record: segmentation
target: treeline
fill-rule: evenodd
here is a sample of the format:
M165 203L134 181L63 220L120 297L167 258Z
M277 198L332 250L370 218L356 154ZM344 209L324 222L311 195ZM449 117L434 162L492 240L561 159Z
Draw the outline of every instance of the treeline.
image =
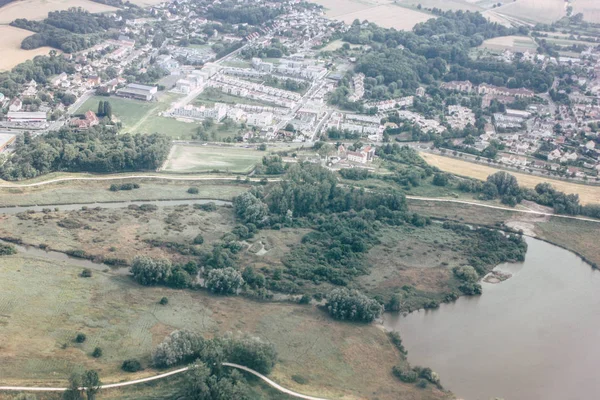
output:
M156 170L167 158L171 144L167 137L159 134L143 135L138 134L134 135L127 134L117 135L114 129L100 125L83 132L75 132L65 128L43 135L18 140L15 151L0 168L0 176L6 180L14 180L27 179L55 171L86 172L95 172L102 173L141 170Z
M251 25L267 25L284 12L283 8L275 8L259 6L239 6L233 2L228 1L215 5L214 5L208 9L206 19L219 21L231 24L238 24L245 23Z

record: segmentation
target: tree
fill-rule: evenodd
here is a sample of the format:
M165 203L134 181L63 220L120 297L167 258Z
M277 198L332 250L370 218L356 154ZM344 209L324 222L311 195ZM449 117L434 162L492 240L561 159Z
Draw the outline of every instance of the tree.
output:
M230 356L229 357L230 362L239 364L255 370L260 373L265 374L269 374L275 365L277 358L277 353L273 344L265 342L258 338L249 336L245 336L240 339L233 340L229 351Z
M444 173L436 173L434 176L432 183L437 186L447 186L449 182L449 179L448 174Z
M83 400L83 396L82 383L81 375L77 374L72 374L69 379L69 386L62 396L63 400Z
M75 339L76 342L78 343L82 343L86 341L86 335L83 333L78 333Z
M97 371L93 370L88 370L83 374L82 379L82 383L85 388L85 392L88 400L93 400L96 398L96 394L100 391L101 382Z
M92 353L92 355L94 358L98 358L102 356L103 354L103 352L101 348L100 347L96 347Z
M256 225L260 225L268 215L268 209L266 204L260 199L250 192L246 192L234 198L233 204L236 215L245 223L252 223Z
M487 182L494 184L496 187L499 195L504 196L506 195L511 196L520 196L520 189L516 177L504 171L500 171L491 175L487 177Z
M189 189L188 187L187 193L192 194L197 194L199 193L199 189L196 187L190 187Z
M200 234L199 234L194 238L193 243L199 245L200 245L204 243L204 239L202 235Z
M370 323L380 316L383 311L383 307L375 300L370 298L356 290L351 290L344 288L341 288L332 290L327 297L327 308L331 316L336 319Z
M112 117L112 107L111 105L107 100L104 104L103 115L108 118L111 119Z
M134 260L130 269L135 280L140 284L148 286L160 284L165 284L171 276L172 272L172 266L170 261L165 259L155 259L143 256L137 256Z
M205 340L199 334L185 330L172 332L165 340L157 346L152 355L153 362L156 367L163 368L178 364L192 361L199 357L205 346Z
M100 116L104 116L105 114L105 102L103 101L99 101L97 115Z
M244 281L240 273L233 268L229 267L221 269L216 269L209 271L206 281L206 286L211 292L221 294L236 294L238 289L242 287L244 283Z
M167 305L168 303L168 298L166 297L162 297L159 302L160 305Z

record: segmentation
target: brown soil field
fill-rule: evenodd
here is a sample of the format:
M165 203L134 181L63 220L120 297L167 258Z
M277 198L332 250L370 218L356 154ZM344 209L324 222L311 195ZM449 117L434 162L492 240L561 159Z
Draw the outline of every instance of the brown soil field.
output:
M29 36L33 35L33 32L9 26L0 26L0 37L2 37L2 43L0 46L0 71L6 71L27 60L39 55L47 55L51 49L50 47L43 47L32 50L24 50L20 48L22 40ZM0 12L0 18L2 18L3 7Z
M81 7L93 13L115 11L116 8L102 4L86 0L20 0L8 4L0 9L0 24L7 24L19 18L26 18L32 20L40 20L47 17L48 12L60 10L65 10L72 7Z
M568 182L537 176L507 171L516 177L520 185L530 188L534 188L538 184L542 182L546 182L551 184L559 190L569 194L574 193L579 195L582 204L587 204L600 203L600 186L587 185ZM456 175L465 176L481 180L485 180L490 175L496 172L500 171L500 169L443 156L426 153L420 153L423 158L431 165Z
M535 22L550 23L566 16L565 1L561 0L517 0L513 2L506 2L500 7L493 10L499 14L503 14L530 22Z

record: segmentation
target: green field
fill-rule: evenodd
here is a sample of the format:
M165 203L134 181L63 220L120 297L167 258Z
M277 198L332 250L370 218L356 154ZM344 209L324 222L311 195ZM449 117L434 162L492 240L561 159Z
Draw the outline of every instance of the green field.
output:
M265 153L252 149L246 149L230 147L198 146L187 146L175 145L172 150L170 156L165 165L164 172L183 173L195 173L216 170L237 173L247 173L251 171L254 165L261 160Z
M98 370L102 380L107 383L157 374L149 365L151 349L173 330L187 328L211 336L220 332L248 332L273 343L278 351L279 361L271 377L282 385L303 393L332 398L378 398L382 400L405 398L426 400L448 398L447 394L432 389L424 390L397 381L390 373L392 366L400 363L400 356L383 331L374 326L335 322L314 307L283 303L259 303L236 297L215 297L196 291L139 286L128 277L95 271L92 278L79 278L81 268L65 262L59 262L21 255L0 258L0 270L4 271L0 284L1 329L0 334L4 349L0 354L0 374L3 384L22 384L63 385L71 372L92 368ZM126 375L119 368L126 358L139 358L147 369L139 373ZM104 355L97 360L89 355L95 347L102 347ZM82 345L72 341L78 332L86 333L87 339ZM295 375L303 377L307 384L299 384L290 378ZM158 300L164 296L170 298L167 306L158 305Z
M234 104L245 104L263 106L274 106L274 105L263 102L257 100L240 97L224 93L218 90L208 89L204 91L194 99L194 105L203 105L212 106L217 102L221 103Z
M170 105L179 95L168 93L160 93L159 97L159 101L148 102L117 97L94 96L87 100L75 113L82 114L89 110L96 112L99 101L109 101L112 107L114 117L122 123L124 132L149 134L150 133L161 133L166 135L175 139L189 139L196 131L199 125L193 122L189 123L180 121L170 118L159 116L160 113L168 109Z

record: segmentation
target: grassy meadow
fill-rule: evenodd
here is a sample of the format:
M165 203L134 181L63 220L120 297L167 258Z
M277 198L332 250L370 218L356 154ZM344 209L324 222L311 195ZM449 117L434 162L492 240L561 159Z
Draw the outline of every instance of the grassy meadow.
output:
M265 153L252 149L229 147L199 146L187 146L175 145L172 150L171 154L164 167L163 172L182 173L195 173L216 170L225 171L235 173L247 173L251 171L255 164L259 163Z

